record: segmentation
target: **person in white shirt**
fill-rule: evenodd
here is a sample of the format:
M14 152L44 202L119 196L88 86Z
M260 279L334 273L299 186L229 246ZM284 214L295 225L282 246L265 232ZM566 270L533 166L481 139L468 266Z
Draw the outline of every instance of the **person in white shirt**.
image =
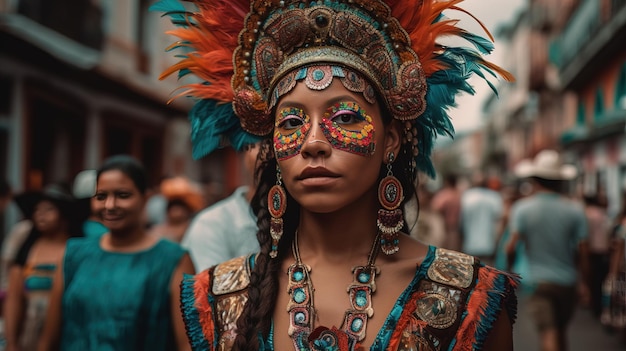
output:
M488 188L486 180L478 180L475 186L470 188L463 192L461 199L461 214L462 252L478 257L487 264L491 264L495 253L499 226L499 222L503 214L503 203L501 195L496 191Z
M198 272L229 259L259 251L259 245L256 237L257 229L256 218L250 205L250 201L254 194L254 176L259 148L258 144L250 144L244 151L244 167L247 174L247 184L238 188L228 197L199 212L192 221L181 242L182 246L188 250L195 268Z

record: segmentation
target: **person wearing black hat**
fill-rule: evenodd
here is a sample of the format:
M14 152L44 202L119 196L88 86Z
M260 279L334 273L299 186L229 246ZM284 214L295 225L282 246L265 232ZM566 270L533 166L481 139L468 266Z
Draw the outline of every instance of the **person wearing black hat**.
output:
M9 279L7 295L4 305L4 314L6 334L7 350L34 350L45 319L53 275L57 264L64 255L66 242L70 237L83 236L80 227L83 219L76 214L81 212L77 206L77 202L66 188L59 184L51 184L42 191L36 192L28 192L17 195L14 200L23 213L24 217L31 219L33 226L28 236L21 246L9 269Z

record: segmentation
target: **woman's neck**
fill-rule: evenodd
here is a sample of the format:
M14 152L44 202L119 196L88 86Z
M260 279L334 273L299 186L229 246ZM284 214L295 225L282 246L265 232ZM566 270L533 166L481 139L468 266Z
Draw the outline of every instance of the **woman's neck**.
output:
M105 250L127 252L142 250L152 246L153 242L152 237L148 236L143 228L139 226L135 228L130 228L123 231L112 231L102 239L102 245Z
M377 201L371 201L376 198L367 196L337 211L330 213L314 213L301 208L300 220L298 228L299 245L303 256L314 255L327 257L329 259L345 259L349 260L353 257L365 257L370 250L378 232L376 223L378 207Z
M50 242L63 242L67 240L70 236L67 230L63 228L58 228L60 229L53 230L46 232L41 232L41 238L46 240Z

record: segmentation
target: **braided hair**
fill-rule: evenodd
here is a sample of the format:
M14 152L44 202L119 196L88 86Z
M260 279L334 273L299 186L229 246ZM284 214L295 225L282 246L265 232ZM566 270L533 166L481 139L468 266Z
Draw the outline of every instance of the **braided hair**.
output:
M278 256L272 260L269 255L272 245L272 241L270 233L270 217L267 198L270 188L276 184L277 168L277 161L273 152L273 144L271 139L265 139L260 143L259 164L255 178L258 182L257 189L251 203L252 208L257 217L257 223L258 229L257 236L260 246L260 251L256 259L255 265L251 272L248 290L248 301L242 313L237 322L237 334L233 347L236 351L256 350L260 349L260 336L266 341L270 333L272 316L277 301L281 263L289 251L299 222L300 206L286 190L287 202L286 211L283 217L283 234L278 243ZM416 195L415 181L416 177L414 169L411 165L414 155L410 144L402 143L401 149L396 159L392 164L392 172L402 184L405 195L402 206ZM391 117L386 111L382 111L383 118L386 128L390 126ZM379 181L387 175L387 166L381 164Z

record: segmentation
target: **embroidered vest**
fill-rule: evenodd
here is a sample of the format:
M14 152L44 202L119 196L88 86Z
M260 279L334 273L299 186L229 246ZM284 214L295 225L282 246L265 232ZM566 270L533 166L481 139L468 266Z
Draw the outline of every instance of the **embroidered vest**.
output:
M412 282L413 286L405 299L400 299L404 309L397 315L392 314L388 317L395 329L382 338L378 338L371 349L402 350L438 351L445 350L472 350L481 348L493 324L504 308L513 322L516 312L516 301L514 289L517 284L517 277L496 270L490 267L481 265L474 257L448 250L432 248ZM254 255L234 259L220 264L196 276L187 276L183 282L181 308L193 350L231 350L236 334L236 323L248 299L247 290Z

